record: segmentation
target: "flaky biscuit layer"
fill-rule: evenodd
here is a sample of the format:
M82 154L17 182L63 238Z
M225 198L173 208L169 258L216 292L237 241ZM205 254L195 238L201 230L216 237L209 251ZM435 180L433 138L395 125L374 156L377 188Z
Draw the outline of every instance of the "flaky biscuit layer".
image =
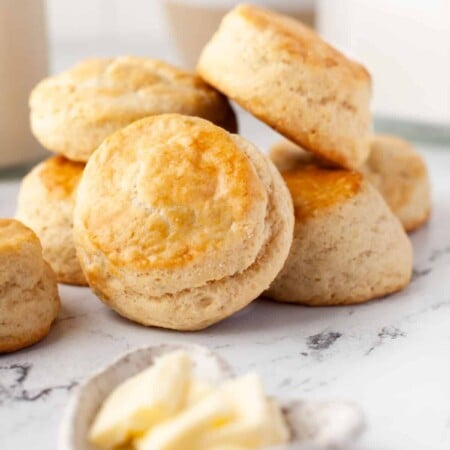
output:
M269 160L243 139L232 135L202 119L171 114L144 119L118 132L106 140L86 166L79 188L75 213L75 240L80 260L89 283L103 300L123 315L145 324L180 329L199 329L224 318L252 301L270 284L287 255L293 224L292 206L289 194L279 174Z
M102 141L115 131L141 118L162 113L176 112L206 118L234 132L236 131L236 118L226 98L193 74L181 70L161 61L140 57L120 57L112 59L93 59L84 61L73 68L44 80L37 85L30 96L30 114L32 131L43 146L72 160L85 162Z
M59 282L78 285L87 285L86 281L77 258L73 238L73 214L75 203L75 193L84 168L84 164L70 161L61 156L54 156L42 162L33 168L31 172L23 178L18 198L18 205L16 217L35 232L42 243L44 259L49 262L56 275Z

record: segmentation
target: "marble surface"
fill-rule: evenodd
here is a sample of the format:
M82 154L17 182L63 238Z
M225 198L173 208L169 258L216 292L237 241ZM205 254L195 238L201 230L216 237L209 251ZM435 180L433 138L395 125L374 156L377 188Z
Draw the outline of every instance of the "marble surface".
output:
M414 276L412 283L404 292L360 306L316 309L275 303L261 299L229 319L204 331L195 333L179 333L141 327L118 316L97 300L88 289L60 285L63 307L49 337L39 344L11 355L0 356L0 449L5 450L31 449L36 450L54 450L61 415L71 393L82 380L123 353L143 345L166 342L191 342L209 346L228 359L237 372L258 371L263 377L269 392L283 398L294 397L349 399L360 404L367 416L368 429L356 448L360 450L438 450L450 448L450 182L448 174L450 167L450 149L420 147L429 165L433 186L434 210L430 224L412 235L415 253ZM0 216L13 216L19 180L11 177L0 182ZM243 133L262 147L267 147L274 137L266 128L245 116Z

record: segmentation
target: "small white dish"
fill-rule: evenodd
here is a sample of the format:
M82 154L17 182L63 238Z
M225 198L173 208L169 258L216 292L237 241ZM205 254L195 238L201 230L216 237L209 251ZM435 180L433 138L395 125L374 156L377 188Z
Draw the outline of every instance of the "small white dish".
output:
M204 347L188 344L163 344L137 349L127 354L96 374L78 388L71 399L63 419L60 432L58 450L97 450L85 440L90 426L103 402L117 385L151 365L157 357L167 353L182 349L189 353L194 363L194 373L196 378L214 383L224 380L233 376L230 366L217 354ZM357 406L351 403L335 401L296 400L289 402L282 402L283 411L293 433L294 441L288 445L273 447L266 450L334 450L347 449L356 439L364 428L363 415Z

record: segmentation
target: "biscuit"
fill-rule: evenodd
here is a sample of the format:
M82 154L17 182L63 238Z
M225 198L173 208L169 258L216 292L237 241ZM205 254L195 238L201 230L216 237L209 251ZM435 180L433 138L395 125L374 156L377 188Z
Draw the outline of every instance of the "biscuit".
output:
M409 283L412 271L412 246L400 223L377 191L360 172L316 167L311 165L284 172L283 176L293 197L295 216L294 237L290 253L284 267L266 294L275 300L317 306L351 304L364 302L402 289Z
M51 325L59 311L60 303L55 276L49 265L43 260L40 242L34 232L16 220L10 219L0 219L0 353L15 351L33 344L44 338L49 332Z
M73 238L73 212L75 204L75 197L76 189L84 168L84 164L70 161L62 156L54 156L39 164L23 179L18 198L18 206L16 217L35 232L41 241L44 259L50 264L56 275L59 282L78 285L87 285L86 281L77 258Z
M182 330L198 330L224 319L247 305L267 288L281 269L288 254L293 232L293 209L290 195L279 173L268 158L240 136L233 135L203 119L175 114L168 114L143 119L119 131L104 141L88 162L79 185L74 216L74 237L79 258L89 284L101 299L120 314L142 324Z
M143 57L121 57L113 59L93 59L82 62L73 68L55 76L45 79L36 86L30 97L31 127L35 136L43 146L54 152L62 154L71 160L85 162L104 139L117 130L143 117L171 112L203 117L233 132L237 129L236 118L227 99L195 75L181 70L163 62Z
M428 221L431 211L431 188L426 163L420 154L406 141L397 137L385 135L376 135L373 140L369 160L360 168L366 177L380 192L394 213L399 219L407 231L413 231L420 227Z
M364 67L350 60L322 40L315 32L296 20L253 5L239 5L225 16L218 30L203 50L196 69L202 78L289 139L314 153L343 167L355 168L361 165L368 157L371 132L370 100L371 96L371 78Z
M269 151L269 156L272 161L280 172L284 172L312 165L320 165L322 168L322 163L326 165L326 161L320 160L311 153L306 151L302 148L290 141L283 139L272 146Z
M431 208L431 190L426 163L418 152L407 142L397 137L384 135L376 135L372 141L369 159L359 169L365 176L379 191L393 212L399 219L406 231L412 231L418 228L429 220ZM273 146L270 152L270 157L280 171L284 171L313 164L322 167L331 167L325 161L316 159L312 154L306 152L291 142L284 140Z

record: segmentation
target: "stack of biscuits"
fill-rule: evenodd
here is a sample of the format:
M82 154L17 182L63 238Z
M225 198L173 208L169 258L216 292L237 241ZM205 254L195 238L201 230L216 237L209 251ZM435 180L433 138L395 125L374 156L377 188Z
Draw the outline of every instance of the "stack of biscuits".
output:
M41 240L45 257L55 272L59 282L78 285L88 285L82 271L76 255L72 234L75 193L86 163L96 149L109 135L139 119L152 115L173 112L203 117L232 132L237 132L236 118L226 98L205 83L196 75L184 72L165 63L147 58L122 57L114 59L98 59L84 61L72 69L45 80L38 84L31 94L30 101L32 132L43 146L56 154L38 165L24 178L18 201L17 218L34 230Z
M430 214L430 190L426 167L420 155L405 141L391 136L373 135L370 109L371 77L364 67L341 54L300 22L257 6L240 5L228 13L200 56L196 75L148 58L125 57L85 61L70 70L42 81L31 93L31 129L43 146L58 154L39 164L23 179L16 217L33 230L42 242L43 254L62 283L89 285L100 299L120 314L140 324L182 330L200 330L240 310L262 294L279 301L311 305L333 305L359 303L387 295L408 286L412 270L412 247L406 232L424 225ZM285 140L274 146L269 157L237 133L236 119L228 97L284 136Z

